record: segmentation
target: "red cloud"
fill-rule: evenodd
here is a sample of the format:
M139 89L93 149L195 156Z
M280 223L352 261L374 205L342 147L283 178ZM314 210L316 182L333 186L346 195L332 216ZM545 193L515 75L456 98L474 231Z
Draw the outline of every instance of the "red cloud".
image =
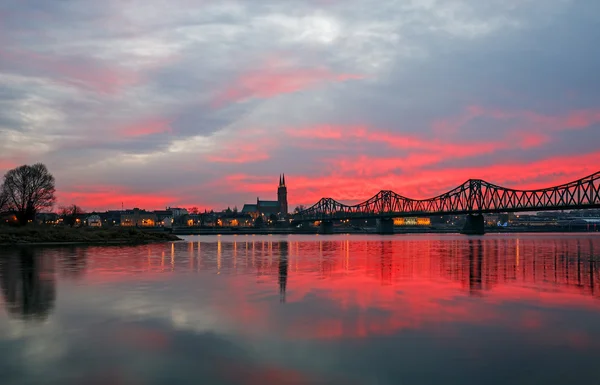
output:
M291 207L300 204L309 205L315 203L322 197L330 197L348 203L355 203L368 199L382 189L391 190L411 198L428 198L447 191L457 186L470 178L481 178L493 183L515 188L540 188L571 181L598 171L596 165L600 163L600 152L580 155L548 158L529 163L509 162L501 164L466 167L441 167L437 169L424 169L418 165L436 161L435 159L403 158L385 158L362 156L358 158L333 159L324 164L324 170L331 170L330 175L308 176L297 174L287 174L289 200ZM241 174L237 174L224 178L221 182L229 189L250 195L274 193L274 182L267 178ZM395 169L402 169L402 174L392 173Z
M226 103L243 101L252 98L271 98L281 94L291 93L306 89L315 87L319 84L330 82L341 82L353 79L361 79L362 75L350 74L336 74L325 68L317 68L313 69L269 69L250 72L241 76L216 97L215 104L219 106Z
M295 128L287 130L288 135L294 138L313 140L329 140L334 141L341 147L346 147L350 141L358 143L363 142L380 143L390 148L424 151L429 151L441 156L463 157L488 153L502 148L506 148L508 144L491 142L451 143L442 140L421 138L415 135L397 134L380 130L372 129L365 126L349 126L320 125L318 126L300 129Z
M129 208L157 209L172 205L178 202L178 198L166 193L160 192L139 192L128 190L122 187L112 186L86 186L84 187L74 186L66 191L62 190L58 192L59 205L76 204L89 211L94 210L98 211L103 210L120 210L122 206Z

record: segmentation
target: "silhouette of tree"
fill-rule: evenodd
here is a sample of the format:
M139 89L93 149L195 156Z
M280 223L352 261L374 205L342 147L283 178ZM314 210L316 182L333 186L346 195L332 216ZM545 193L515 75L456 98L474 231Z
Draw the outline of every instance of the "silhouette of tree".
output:
M263 226L264 225L264 221L262 217L263 216L259 216L255 219L254 226L257 228L259 228Z
M54 305L56 296L55 282L52 274L41 275L41 258L36 254L36 250L31 248L21 248L17 253L0 258L0 283L7 312L12 315L24 319L45 320L50 313Z
M273 214L270 214L269 217L270 222L274 225L277 221L277 215Z
M300 205L298 206L294 209L294 213L298 213L304 210L305 210L305 206L304 205Z
M8 209L14 212L20 225L24 225L35 218L36 213L45 208L51 208L55 201L55 180L44 164L38 163L31 166L24 165L9 171L5 174L1 190L6 197Z
M3 186L0 186L0 213L6 211L8 208L8 196L4 191Z
M71 205L59 207L60 218L63 219L63 223L68 226L72 227L76 224L77 216L85 213L85 211L80 207L74 204Z
M197 214L199 213L199 209L198 208L194 206L194 207L189 208L188 211L191 214Z
M190 218L189 214L183 214L185 215L181 215L176 218L174 218L173 224L182 226L187 225L187 223Z

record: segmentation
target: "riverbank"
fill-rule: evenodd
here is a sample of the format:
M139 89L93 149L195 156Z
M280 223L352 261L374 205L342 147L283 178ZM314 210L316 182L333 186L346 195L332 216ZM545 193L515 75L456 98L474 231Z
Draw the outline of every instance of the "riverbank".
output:
M195 227L177 227L172 229L173 234L184 236L189 235L272 235L278 234L282 235L291 234L318 234L320 230L316 227L310 227L302 229L294 228L246 228L224 227L219 228L211 227L207 228ZM558 226L515 226L511 227L486 227L485 232L488 233L562 233L567 232L578 233L595 232L591 230L583 228L573 228ZM461 229L457 227L445 227L441 228L423 227L396 227L393 234L445 234L460 233ZM377 234L377 230L375 227L357 228L334 227L333 234Z
M181 240L178 236L165 232L148 232L133 228L80 228L58 227L47 227L27 226L22 228L16 227L0 227L0 246L25 245L69 245L73 244L106 245L126 245L167 242Z

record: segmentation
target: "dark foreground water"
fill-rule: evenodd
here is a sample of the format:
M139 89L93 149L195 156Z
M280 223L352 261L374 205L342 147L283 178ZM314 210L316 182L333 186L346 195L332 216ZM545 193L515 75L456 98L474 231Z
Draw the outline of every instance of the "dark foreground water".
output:
M1 305L0 316L0 384L345 384L545 384L598 384L600 349L600 236L550 234L546 235L489 235L479 238L449 235L395 236L258 236L190 237L183 242L135 247L72 247L0 250Z

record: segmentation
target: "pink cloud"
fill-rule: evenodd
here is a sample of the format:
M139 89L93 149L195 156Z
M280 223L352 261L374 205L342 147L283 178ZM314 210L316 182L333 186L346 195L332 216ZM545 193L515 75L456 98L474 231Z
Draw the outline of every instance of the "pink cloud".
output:
M76 204L87 210L114 210L121 209L122 205L126 208L134 208L157 209L178 203L178 198L170 193L159 191L140 192L129 189L125 187L105 185L87 185L85 186L71 186L66 189L61 189L57 192L58 198L58 205Z
M205 159L210 162L223 163L235 163L240 164L264 161L270 159L269 149L274 148L277 142L273 137L263 137L267 135L263 130L257 129L245 129L239 131L227 141L216 147L211 154L206 155ZM250 139L260 137L260 141L257 142Z
M516 143L520 144L520 148L527 149L539 147L549 142L550 138L546 135L537 133L515 133L510 137L514 137Z
M0 172L5 171L7 171L14 168L18 166L16 163L10 160L4 160L0 159ZM0 175L0 179L1 181L1 177Z
M150 119L142 122L134 123L130 125L124 127L118 130L121 136L126 137L136 137L149 135L162 133L167 132L171 132L170 122L168 120L161 118L157 118L155 119Z
M287 134L293 138L312 140L330 140L335 141L340 148L346 148L350 142L355 143L362 143L366 142L383 144L389 148L424 151L430 151L440 155L456 157L463 157L489 153L504 148L508 148L507 144L503 143L490 142L452 143L445 140L421 138L415 135L399 134L384 131L364 126L347 126L325 125L318 125L313 127L287 129Z
M331 170L327 175L312 176L297 174L286 174L290 206L301 204L308 205L315 203L323 197L330 197L348 203L356 203L368 199L382 189L391 190L411 198L419 199L432 197L452 189L470 178L479 178L510 188L543 188L571 181L598 171L595 165L600 164L600 152L572 156L552 157L532 162L510 162L494 165L480 165L469 167L441 167L437 169L424 169L418 166L419 162L427 164L428 160L360 156L356 161L352 158L334 159L325 162L325 170ZM231 191L251 195L274 195L275 182L268 178L245 174L235 174L224 178L219 182ZM404 167L401 174L391 172L407 162L414 162L414 167Z
M364 78L360 75L354 74L337 74L325 68L299 69L290 68L284 69L267 68L262 70L252 71L244 74L239 77L215 98L215 105L219 106L228 103L240 102L252 98L271 98L283 94L292 93L306 89L314 88L323 83L336 82L343 82L349 80Z
M0 50L0 59L19 67L21 70L30 72L34 76L47 76L58 82L89 89L99 93L113 94L119 91L124 87L135 84L140 81L139 75L135 72L116 65L103 62L99 59L89 60L73 57L64 57L56 55L43 54L31 51L19 50Z
M452 134L457 132L470 121L479 117L491 118L496 120L509 121L512 128L518 133L525 132L544 133L568 130L584 129L600 122L600 110L596 109L589 109L577 110L561 115L548 115L540 114L534 111L518 110L504 110L496 108L490 108L474 105L466 108L464 112L456 117L437 120L433 122L432 127L434 131L440 134Z
M258 162L267 160L271 157L267 154L262 152L252 152L248 153L240 153L228 155L213 155L207 156L207 160L211 162L222 163L236 163L241 164L253 162Z

